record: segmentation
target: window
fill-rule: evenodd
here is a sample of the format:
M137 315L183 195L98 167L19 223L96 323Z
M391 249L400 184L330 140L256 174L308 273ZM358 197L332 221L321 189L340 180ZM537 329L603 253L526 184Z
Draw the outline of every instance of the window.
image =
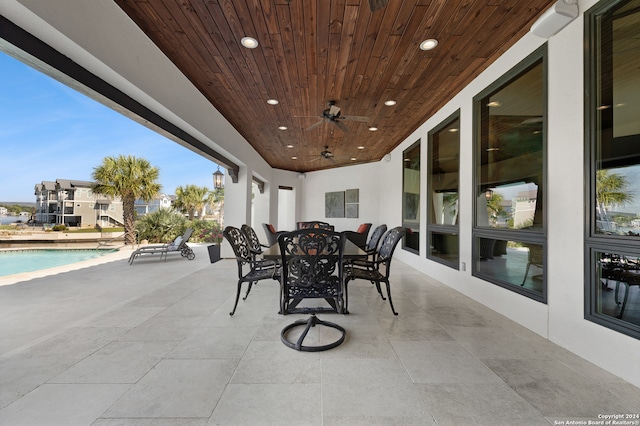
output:
M473 262L474 275L539 301L546 302L545 257L545 214L544 210L546 101L546 45L536 51L495 83L474 98L475 140L475 192Z
M403 240L403 249L419 254L420 204L420 142L419 140L409 148L403 152L403 220L403 226L406 231Z
M587 319L637 338L640 338L640 278L640 242L640 195L636 189L640 184L640 76L640 0L603 1L585 14L587 29L587 61L585 81L588 85L585 116L587 124L586 143L587 148L589 193L587 209L589 228L586 238L585 260L588 266L586 274L585 315Z
M460 126L459 111L432 130L429 135L427 195L427 207L428 211L427 220L427 258L457 268L459 264L459 227L458 223L459 205L459 163L460 145L459 130Z

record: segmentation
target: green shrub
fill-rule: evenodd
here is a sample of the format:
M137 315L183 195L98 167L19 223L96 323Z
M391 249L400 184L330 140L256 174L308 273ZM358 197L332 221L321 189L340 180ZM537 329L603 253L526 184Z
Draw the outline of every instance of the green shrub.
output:
M66 225L62 224L58 224L54 226L53 226L52 230L55 231L64 231L68 229Z
M192 241L196 242L219 243L221 242L223 237L222 232L221 226L217 222L208 220L194 220L190 222L188 226L193 228L194 230L192 237Z
M168 209L160 209L139 218L135 225L138 232L138 240L147 240L152 243L163 243L172 241L178 236L182 235L187 227L187 220L183 215Z

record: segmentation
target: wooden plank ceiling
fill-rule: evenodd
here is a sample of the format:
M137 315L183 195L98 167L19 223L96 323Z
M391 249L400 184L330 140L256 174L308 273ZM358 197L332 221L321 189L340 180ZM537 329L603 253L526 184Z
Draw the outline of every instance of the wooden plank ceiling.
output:
M120 7L176 65L272 167L302 172L380 160L526 33L531 25L556 0L390 0L387 6L372 13L366 0L116 0ZM369 122L339 120L349 131L343 131L333 121L326 121L310 130L305 130L319 122L328 102L334 100L342 116L365 116ZM437 47L429 52L418 49L421 41L432 38L438 41ZM259 46L248 50L239 43L245 35L255 38ZM334 156L328 159L320 155L326 145ZM384 106L387 100L396 100L395 106ZM278 105L267 104L268 99L278 99Z

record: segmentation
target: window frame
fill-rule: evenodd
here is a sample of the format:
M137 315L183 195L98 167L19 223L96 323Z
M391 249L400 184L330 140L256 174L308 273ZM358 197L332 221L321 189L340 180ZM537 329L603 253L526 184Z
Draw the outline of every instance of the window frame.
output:
M460 108L428 132L426 173L427 177L426 206L426 258L430 260L458 270L460 269L460 252L459 248L460 238L460 233L459 218L456 225L446 225L434 223L430 220L430 214L433 208L432 191L432 177L433 139L434 135L438 133L450 125L457 120L459 125L460 130L461 116ZM457 261L453 262L436 256L431 255L432 235L434 232L456 236L458 243ZM458 210L460 210L460 158L458 157L458 186L457 190L458 194ZM461 145L460 136L460 131L458 132L458 155L460 154Z
M472 212L473 216L472 227L472 266L471 271L473 276L542 303L547 304L548 293L547 264L548 173L548 54L547 42L538 48L480 92L473 99L473 181ZM478 172L478 164L482 142L482 100L507 86L540 62L542 66L543 114L542 133L542 198L543 223L541 229L502 229L477 226L478 208L476 201L480 178ZM499 240L514 241L541 245L543 249L543 275L542 291L538 292L500 280L491 275L479 271L477 265L479 260L480 238L487 238Z
M402 224L403 228L408 229L405 225L405 174L404 172L405 168L404 164L405 154L406 153L417 148L418 150L418 157L421 161L421 139L418 139L413 143L410 146L403 150L402 160L402 203L401 210ZM419 247L416 249L406 246L406 238L407 233L406 232L402 239L402 249L414 254L418 255L420 254ZM422 210L421 207L422 200L421 191L419 190L417 223L420 230ZM420 160L418 172L418 183L421 184L421 177L422 165ZM420 240L418 237L418 245Z
M584 131L585 161L584 166L585 180L584 235L584 319L633 338L640 339L640 326L609 315L598 312L598 287L600 279L597 270L597 252L605 252L640 257L640 238L621 235L609 235L596 232L596 174L600 160L597 154L599 127L598 104L599 97L598 84L599 77L598 71L600 44L602 33L601 20L614 9L625 5L629 0L602 0L584 13L584 79L585 89L584 112ZM612 39L611 34L607 34L608 39Z

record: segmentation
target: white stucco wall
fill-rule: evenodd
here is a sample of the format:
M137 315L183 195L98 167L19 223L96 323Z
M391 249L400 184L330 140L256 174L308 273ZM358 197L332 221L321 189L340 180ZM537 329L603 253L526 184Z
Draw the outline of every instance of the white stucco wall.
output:
M337 168L324 171L306 173L306 179L302 180L303 189L301 193L301 213L298 221L304 221L319 220L329 222L335 226L336 231L356 230L361 223L372 223L372 228L380 224L379 206L381 193L379 189L379 180L386 178L380 174L378 163L370 163L356 166ZM348 189L359 189L359 218L325 218L325 192L344 191Z
M313 214L323 208L324 192L345 189L345 177L362 176L353 187L358 187L362 194L378 192L377 205L367 206L378 213L372 222L396 226L401 224L402 152L418 139L422 139L421 164L426 164L427 133L460 108L461 131L460 180L460 260L466 264L466 271L458 271L425 259L425 240L421 241L420 256L400 249L395 252L397 258L571 351L640 387L640 364L631 362L640 352L640 341L608 329L584 319L584 148L583 13L598 1L579 1L581 16L548 41L548 118L547 227L548 255L547 260L548 304L540 303L471 276L473 166L472 159L472 98L547 41L529 33L452 100L391 152L391 162L382 161L351 174L352 168L308 173L309 178L305 183L313 186L313 191L305 191L303 219L323 218ZM421 235L426 235L426 199L421 198ZM421 193L426 194L426 171L422 166ZM344 222L333 218L330 222L342 227Z

